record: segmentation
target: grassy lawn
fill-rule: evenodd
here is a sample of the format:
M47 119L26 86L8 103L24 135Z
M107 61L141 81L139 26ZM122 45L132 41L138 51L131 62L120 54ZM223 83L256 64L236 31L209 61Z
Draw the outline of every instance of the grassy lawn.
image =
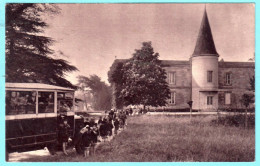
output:
M80 155L73 152L68 156L63 155L37 158L25 160L28 161L60 161L67 162L71 161L75 162L82 161L88 161L93 162L97 161L104 162L129 162L158 161L158 162L187 161L255 161L255 133L254 129L245 129L236 127L220 126L211 125L210 121L216 117L212 116L200 116L194 117L191 123L188 116L179 117L173 116L160 116L144 115L137 117L130 117L128 120L128 127L111 141L103 143L97 148L96 155L88 158L84 158Z

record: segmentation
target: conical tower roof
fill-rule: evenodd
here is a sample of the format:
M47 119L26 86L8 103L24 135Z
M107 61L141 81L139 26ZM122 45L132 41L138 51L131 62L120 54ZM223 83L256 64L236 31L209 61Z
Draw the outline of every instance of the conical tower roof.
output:
M218 56L218 54L216 50L210 26L207 14L206 9L205 9L201 24L200 28L199 33L196 44L195 49L192 55L193 57L196 56Z

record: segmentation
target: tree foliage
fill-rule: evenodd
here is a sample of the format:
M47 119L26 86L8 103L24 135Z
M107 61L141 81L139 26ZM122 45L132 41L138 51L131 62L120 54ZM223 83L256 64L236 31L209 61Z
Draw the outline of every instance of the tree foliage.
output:
M83 91L87 88L89 88L91 93L93 94L93 108L96 110L106 110L111 109L111 89L105 82L101 81L101 78L96 75L91 75L90 77L80 76L78 76L78 83L79 89Z
M247 108L248 108L249 104L254 102L254 95L250 94L243 94L242 97L241 101L243 105Z
M249 85L250 85L248 89L250 91L252 92L250 92L244 93L242 96L241 100L240 100L243 105L247 108L250 104L250 103L254 103L255 101L255 94L254 96L255 88L255 76L253 75L254 76L250 77L249 81Z
M39 82L68 87L74 87L69 81L65 79L66 73L77 70L75 66L70 65L66 60L60 59L55 59L50 56L54 54L54 52L50 47L55 41L51 38L43 35L44 29L48 26L41 15L46 14L56 14L59 12L59 8L53 4L33 4L29 3L23 4L7 4L6 7L6 82Z
M141 104L145 106L165 106L170 95L170 91L168 85L166 81L166 74L165 70L161 66L161 64L158 58L159 54L154 52L152 47L151 42L143 42L141 49L135 51L133 57L123 63L123 66L117 65L112 72L110 68L109 76L110 82L114 82L120 85L119 98L123 99L124 105L137 105Z
M114 103L112 103L113 107L115 107L119 109L123 108L124 104L122 96L120 95L123 87L122 87L125 81L124 78L124 70L125 72L124 64L126 61L115 60L115 61L110 68L109 72L108 73L108 80L111 84L113 91L113 100L115 101L111 101Z
M250 82L248 83L250 83L250 87L249 90L255 92L255 75L254 75L250 78Z

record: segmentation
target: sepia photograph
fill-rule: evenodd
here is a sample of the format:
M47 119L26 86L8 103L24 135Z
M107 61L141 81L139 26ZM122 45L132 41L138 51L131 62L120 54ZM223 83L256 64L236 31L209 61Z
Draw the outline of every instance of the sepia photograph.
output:
M5 93L5 147L5 162L12 162L206 162L245 162L252 163L256 162L255 122L255 3L59 3L5 3L5 10Z

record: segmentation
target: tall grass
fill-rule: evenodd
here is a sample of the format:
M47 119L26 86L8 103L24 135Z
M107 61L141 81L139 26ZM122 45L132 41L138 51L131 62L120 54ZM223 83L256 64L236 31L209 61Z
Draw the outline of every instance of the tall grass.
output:
M193 117L191 122L189 117L163 116L154 116L144 115L142 116L129 118L128 124L127 128L112 140L112 141L102 144L97 148L96 155L88 158L84 158L74 153L67 157L65 156L54 156L46 158L36 159L30 159L26 161L89 161L112 162L116 161L121 162L132 162L157 161L168 162L205 161L223 161L221 162L230 161L234 162L241 161L255 161L255 139L254 129L247 129L229 126L212 126L210 122L216 117L212 116L203 116Z

